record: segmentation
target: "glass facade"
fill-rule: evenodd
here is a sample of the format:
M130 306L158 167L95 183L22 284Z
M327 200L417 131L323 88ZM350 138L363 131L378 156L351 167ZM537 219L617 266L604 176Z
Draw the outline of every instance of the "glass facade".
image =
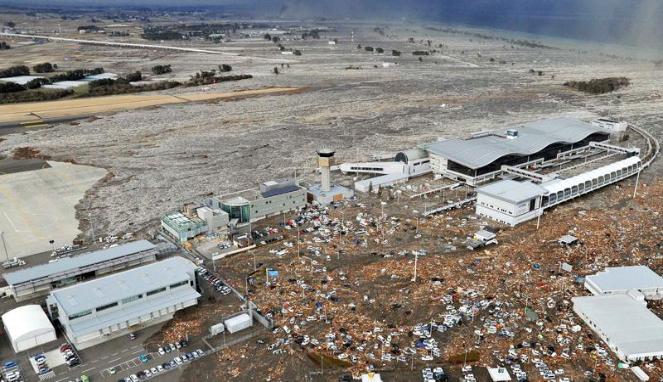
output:
M222 202L221 206L223 211L227 212L230 219L238 219L241 223L245 223L249 222L250 218L250 205L248 202L239 204L229 203L228 202L224 203Z

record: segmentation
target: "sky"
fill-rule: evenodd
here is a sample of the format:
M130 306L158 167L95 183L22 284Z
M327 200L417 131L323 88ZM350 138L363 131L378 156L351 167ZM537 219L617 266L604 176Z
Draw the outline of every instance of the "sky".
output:
M415 21L436 21L489 27L540 34L597 41L616 42L663 49L663 0L0 0L0 4L27 6L46 4L50 6L84 5L121 7L140 6L156 8L174 6L184 6L190 8L237 6L260 17L286 17L364 18Z

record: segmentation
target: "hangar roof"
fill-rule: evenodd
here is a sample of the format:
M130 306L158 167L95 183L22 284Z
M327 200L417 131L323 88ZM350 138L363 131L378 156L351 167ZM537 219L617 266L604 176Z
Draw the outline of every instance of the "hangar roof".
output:
M2 315L2 321L9 336L13 341L18 341L51 332L55 333L55 329L40 306L34 305L27 305L16 308Z

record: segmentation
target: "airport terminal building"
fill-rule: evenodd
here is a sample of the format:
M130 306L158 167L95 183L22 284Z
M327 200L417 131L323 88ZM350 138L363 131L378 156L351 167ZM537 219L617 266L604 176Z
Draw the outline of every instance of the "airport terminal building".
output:
M2 274L8 284L11 293L16 300L20 301L46 294L53 289L64 287L79 282L89 280L102 275L155 261L158 250L155 245L146 240L141 240L113 247L66 258L13 272Z
M172 319L174 312L197 304L200 294L196 291L195 264L183 257L173 257L168 259L64 288L52 291L47 299L47 308L52 320L59 321L68 339L80 350L152 325Z
M431 167L435 175L465 182L473 186L486 182L497 177L501 172L501 166L521 166L554 159L561 153L589 145L590 142L602 142L609 139L611 133L589 123L570 118L557 118L537 121L510 128L503 132L489 132L476 134L468 139L449 139L429 144L424 147L429 153Z

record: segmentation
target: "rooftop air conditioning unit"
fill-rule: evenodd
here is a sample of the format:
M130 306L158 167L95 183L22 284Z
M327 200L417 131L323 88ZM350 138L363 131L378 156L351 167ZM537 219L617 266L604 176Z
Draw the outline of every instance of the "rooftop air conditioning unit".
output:
M512 139L514 139L518 137L518 130L516 129L508 129L506 132L506 134L507 138Z

